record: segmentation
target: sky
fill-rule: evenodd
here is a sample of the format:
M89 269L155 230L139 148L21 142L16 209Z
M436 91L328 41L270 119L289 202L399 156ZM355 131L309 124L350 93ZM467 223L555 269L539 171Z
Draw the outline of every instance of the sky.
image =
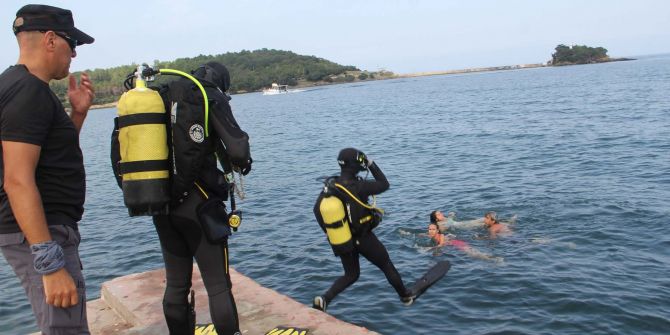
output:
M160 1L156 0L72 1L54 0L42 3L73 10L76 27L96 38L95 44L79 46L70 71L77 71L182 58L268 48L293 51L298 54L315 56L368 71L388 70L399 74L547 62L557 44L604 46L612 57L638 56L670 52L670 0L571 0L549 1L525 0L472 0L468 1L444 0L284 0L190 0ZM11 27L16 11L30 1L2 0L0 4L0 22L5 22L5 28L0 33L0 64L2 68L17 63L18 49Z

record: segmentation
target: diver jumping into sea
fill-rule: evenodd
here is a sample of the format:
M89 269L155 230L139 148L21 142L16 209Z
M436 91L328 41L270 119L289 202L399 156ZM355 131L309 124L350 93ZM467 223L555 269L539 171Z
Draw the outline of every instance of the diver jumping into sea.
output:
M372 230L380 223L382 211L368 204L368 198L385 191L389 188L389 184L383 172L371 159L361 152L353 148L346 148L340 151L337 159L341 169L340 176L331 177L326 182L325 190L319 196L314 207L314 213L320 226L328 235L328 239L335 255L340 258L345 273L333 283L331 287L323 295L314 297L313 307L320 310L325 311L330 302L341 292L358 280L360 272L359 255L363 256L383 271L387 279L396 291L402 302L408 305L412 304L414 297L412 291L405 286L400 275L393 264L385 247L379 240ZM364 180L356 175L368 168L375 179L374 181Z

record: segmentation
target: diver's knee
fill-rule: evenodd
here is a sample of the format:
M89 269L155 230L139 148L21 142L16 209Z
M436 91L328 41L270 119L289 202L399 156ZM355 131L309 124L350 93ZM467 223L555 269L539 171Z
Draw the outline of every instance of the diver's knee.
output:
M188 304L188 295L190 291L190 286L166 286L163 302L164 305L168 304L171 305L184 305Z
M356 272L351 272L345 273L344 277L346 278L348 282L352 283L357 281L359 279L360 275L360 271L354 271Z
M215 284L213 284L206 286L206 289L209 297L218 296L216 295L225 294L231 292L232 285L230 282L226 281L227 282L222 282Z

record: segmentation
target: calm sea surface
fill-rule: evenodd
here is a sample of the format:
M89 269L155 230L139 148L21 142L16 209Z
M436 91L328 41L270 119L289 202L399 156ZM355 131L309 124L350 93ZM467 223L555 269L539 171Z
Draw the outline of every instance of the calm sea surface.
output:
M388 215L376 231L406 283L411 283L439 259L452 261L452 270L411 307L404 307L380 271L363 259L361 278L329 305L329 314L385 334L667 334L670 330L670 98L670 56L654 56L628 62L463 75L413 78L321 87L294 94L271 96L251 94L233 96L232 103L237 119L252 137L253 171L245 180L246 199L240 203L246 219L230 243L231 263L238 271L271 288L309 305L313 296L323 293L342 272L339 260L334 257L312 215L312 205L322 186L315 178L339 172L335 157L341 147L357 146L375 160L390 180L391 189L377 198ZM85 216L81 223L82 241L81 250L90 299L98 298L101 283L116 277L163 267L156 234L148 218L128 218L109 164L109 136L115 109L92 110L81 135L86 165L88 189ZM474 240L478 230L453 232L481 251L505 258L502 264L475 259L448 247L437 254L429 252L415 233L425 230L429 212L434 209L455 211L459 220L481 217L485 211L496 210L501 217L518 216L513 236L496 240ZM35 331L30 308L17 280L2 257L0 262L0 334L19 334Z

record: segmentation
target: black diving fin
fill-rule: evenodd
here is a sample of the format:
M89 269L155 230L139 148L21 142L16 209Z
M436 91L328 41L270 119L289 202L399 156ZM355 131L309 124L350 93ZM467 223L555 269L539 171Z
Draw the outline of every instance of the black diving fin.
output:
M413 300L417 299L430 287L446 275L449 270L451 265L449 261L441 261L432 267L418 280L415 283L410 289L412 296Z

